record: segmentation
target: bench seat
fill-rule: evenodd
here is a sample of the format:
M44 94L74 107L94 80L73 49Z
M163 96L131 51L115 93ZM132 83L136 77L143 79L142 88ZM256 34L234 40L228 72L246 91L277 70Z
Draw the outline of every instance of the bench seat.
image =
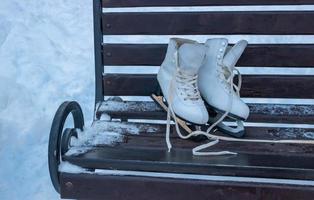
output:
M107 122L99 120L92 125L106 128L97 128L100 134L105 134L106 131L110 131L117 126L125 127L129 126L136 127L137 133L121 128L120 131L124 139L113 145L98 145L83 154L75 155L65 155L63 159L73 164L90 169L105 169L128 170L186 173L212 175L225 175L253 177L298 179L314 180L314 145L300 144L288 144L233 142L221 141L216 145L209 149L215 151L227 150L239 153L238 155L218 156L193 156L191 149L201 143L198 141L180 139L172 129L171 140L174 147L170 153L167 150L165 139L165 125L128 122ZM281 139L312 139L313 129L258 127L247 127L247 133L244 139L272 139L276 140ZM290 133L299 133L294 135Z

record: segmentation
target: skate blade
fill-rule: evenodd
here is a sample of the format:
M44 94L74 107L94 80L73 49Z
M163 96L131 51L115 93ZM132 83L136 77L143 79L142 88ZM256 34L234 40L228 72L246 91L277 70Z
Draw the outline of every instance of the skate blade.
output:
M217 129L222 132L222 133L227 134L231 136L239 138L244 136L245 132L244 125L243 126L243 121L235 118L237 125L236 127L231 127L224 124L224 122L219 122L221 123L217 124ZM213 118L209 118L209 123L214 123L224 114L219 112L218 112L216 116Z
M163 98L163 96L158 96L154 94L152 94L151 97L161 108L167 112L168 112L168 106L164 103ZM193 132L187 125L185 121L177 117L176 116L176 120L180 127L184 129L188 134L189 132L189 134ZM172 119L173 118L175 117L171 115Z

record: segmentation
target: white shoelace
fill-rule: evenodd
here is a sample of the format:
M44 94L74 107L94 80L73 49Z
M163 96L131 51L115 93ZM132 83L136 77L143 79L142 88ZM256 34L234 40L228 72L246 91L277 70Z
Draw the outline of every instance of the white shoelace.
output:
M197 86L198 75L196 75L192 76L181 71L177 68L176 75L176 82L180 84L177 85L180 91L182 91L181 95L185 96L184 97L184 100L197 101L201 100L201 96Z
M187 135L183 135L180 130L175 114L172 107L172 101L173 99L172 92L174 89L174 77L171 81L168 93L168 98L169 96L168 103L167 117L166 140L167 145L169 153L172 147L170 140L170 128L171 114L174 119L176 131L180 138L185 139L195 136L203 135L207 137L209 140L214 139L214 140L208 143L200 145L192 149L193 155L216 155L237 154L229 151L211 152L200 152L203 150L218 143L219 140L212 137L209 133L216 125L223 121L225 117L229 114L232 104L232 98L229 98L229 109L214 123L208 128L206 132L197 130L192 132ZM184 74L180 71L177 52L176 51L175 56L177 73L175 77L176 77L175 81L179 81L180 85L180 89L183 88L187 92L186 96L188 96L190 100L195 100L197 101L201 99L199 91L197 87L197 75L191 76ZM233 87L233 77L234 75L232 71L229 79L226 81L230 82L231 90ZM241 81L238 82L241 83Z
M172 93L174 85L173 84L174 78L170 84L168 95L169 96L167 114L166 140L169 153L172 147L170 140L170 128L171 114L174 120L176 131L180 138L185 139L195 136L203 135L207 137L211 141L205 144L200 145L192 149L193 155L201 155L199 156L210 155L214 156L221 155L235 155L238 153L227 151L221 151L217 152L209 151L201 151L217 144L220 140L227 141L245 142L268 143L274 143L297 144L314 144L314 140L272 140L250 139L243 139L221 136L214 135L210 133L211 130L225 119L231 110L233 98L229 98L228 108L222 116L205 131L201 131L197 130L192 132L187 135L183 135L178 124L177 119L172 107L172 102L173 98ZM238 69L234 67L228 72L229 76L226 80L227 83L230 84L230 90L229 94L233 96L233 89L235 89L236 94L240 97L240 92L242 81L242 77ZM192 93L188 95L190 100L197 100L201 98L196 84L197 76L189 77L181 77L182 74L178 76L181 81L189 80L183 85L187 92ZM234 84L233 81L235 75L234 71L236 71L238 75L238 85ZM178 70L178 56L176 51L175 58L176 56L176 66ZM196 95L194 99L193 95Z

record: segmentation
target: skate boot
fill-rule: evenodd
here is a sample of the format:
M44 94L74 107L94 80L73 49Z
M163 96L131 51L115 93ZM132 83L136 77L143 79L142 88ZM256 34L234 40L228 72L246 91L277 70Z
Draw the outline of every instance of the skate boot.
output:
M210 123L215 123L220 131L236 137L240 137L243 136L244 132L243 120L246 120L249 114L249 107L240 99L241 77L239 72L235 67L236 62L237 62L247 45L247 42L243 40L240 41L231 48L228 47L228 40L224 38L219 38L215 39L208 39L205 45L207 48L205 62L199 70L199 77L198 81L199 89L203 98L208 104L212 108L218 113L214 118L209 118ZM237 122L237 127L233 128L226 125L222 120L226 117L233 119ZM235 75L235 71L239 74L238 79L238 84L236 85L232 82Z
M171 39L168 48L166 57L157 75L157 78L165 99L169 105L171 104L172 109L177 116L186 121L195 124L204 124L208 122L208 114L205 106L198 89L197 82L198 70L204 60L206 48L202 45L190 40L178 39Z
M198 88L198 71L204 60L206 50L205 46L191 40L172 38L169 43L166 56L157 75L158 81L166 102L164 102L162 97L154 95L152 97L161 107L167 111L167 119L166 140L169 152L171 148L170 137L170 117L174 118L177 134L183 139L187 139L193 135L190 135L193 131L189 128L186 122L199 125L208 123L208 113L203 101L201 98ZM178 123L189 135L184 136L178 127Z

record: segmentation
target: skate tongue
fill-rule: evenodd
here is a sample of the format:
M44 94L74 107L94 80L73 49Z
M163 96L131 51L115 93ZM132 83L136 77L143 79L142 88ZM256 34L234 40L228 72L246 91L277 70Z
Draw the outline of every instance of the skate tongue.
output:
M246 40L242 40L238 42L225 54L223 61L224 66L228 67L229 71L230 69L231 71L236 64L240 57L244 51L248 43Z
M180 69L180 70L184 71L184 73L189 75L193 75L197 74L200 67L205 57L205 53L206 49L204 46L205 45L197 44L193 44L185 43L179 47L178 54L179 54L178 58L178 62Z

